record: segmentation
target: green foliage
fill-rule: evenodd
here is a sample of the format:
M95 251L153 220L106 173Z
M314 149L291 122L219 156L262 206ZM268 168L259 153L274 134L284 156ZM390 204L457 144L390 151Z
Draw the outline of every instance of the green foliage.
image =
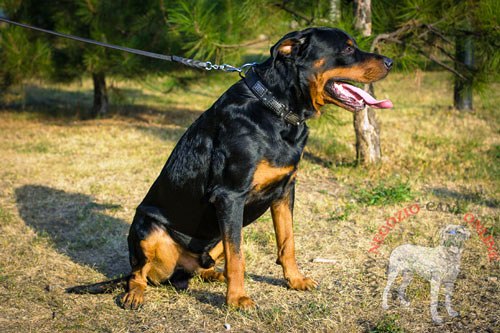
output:
M454 68L465 77L472 77L476 88L483 88L486 84L499 81L500 69L500 57L498 41L500 37L499 25L500 9L496 0L467 0L463 1L447 0L400 0L396 1L380 0L373 3L373 27L374 35L392 32L405 25L412 24L423 28L414 28L406 34L400 42L389 41L381 47L380 51L397 59L397 66L410 70L420 67L424 69L436 67L436 63L428 58L434 58L450 68ZM473 41L475 64L474 68L468 68L455 61L455 42L469 35L473 37Z
M200 0L178 0L172 4L168 11L170 31L178 35L182 41L181 48L185 56L201 59L208 59L219 62L239 61L243 48L240 43L254 39L264 30L264 22L271 13L264 10L266 1L256 1L248 0L242 1L228 0L222 1Z
M332 2L327 0L314 0L310 1L232 0L213 1L207 0L130 0L126 2L99 0L54 0L47 2L32 0L4 0L1 5L4 12L12 19L45 28L111 43L166 54L173 54L221 63L239 64L244 53L257 42L265 40L270 42L259 44L259 52L287 32L313 26L335 26L345 30L355 37L361 49L369 50L376 35L390 33L410 23L420 26L432 26L436 32L415 29L408 31L401 42L387 41L376 50L397 59L396 66L407 70L436 68L435 62L427 58L432 57L447 66L473 77L477 86L499 80L500 68L498 17L500 10L496 0L396 0L378 0L372 2L372 37L362 37L354 28L353 2L349 0L336 0L340 8L341 21L333 23L331 17ZM124 78L142 77L167 70L184 70L180 66L160 61L27 31L19 32L10 27L3 27L0 39L4 40L0 46L0 62L8 64L0 69L0 77L5 82L19 82L36 77L44 77L60 82L75 80L92 73L103 73ZM467 35L473 35L476 66L470 70L454 63L455 41ZM16 42L6 44L5 38L13 38ZM16 50L11 44L24 46Z
M403 333L404 331L397 323L397 317L395 316L385 316L368 332L373 333Z
M0 49L2 53L2 71L9 73L13 81L20 81L24 79L41 78L50 73L52 67L51 58L51 48L44 40L31 40L24 29L16 27L8 27L3 29L0 38Z
M350 217L351 213L355 212L357 207L353 204L349 203L343 207L343 209L339 207L334 211L330 213L329 221L347 221Z
M383 181L371 188L364 188L354 193L354 196L359 203L369 206L376 206L389 205L409 201L414 199L415 195L411 189L410 185L406 182L402 182L401 180L396 180L393 184L389 184Z
M139 1L135 0L127 1L127 7L121 2L98 0L80 0L74 1L56 0L44 3L33 0L19 0L8 2L3 5L8 16L15 20L65 33L130 47L145 49L155 52L164 52L168 45L167 29L162 10L157 1ZM155 61L121 52L111 51L104 48L91 46L74 41L63 39L40 33L24 30L13 37L16 45L22 45L23 53L16 54L23 64L23 73L30 73L24 64L29 62L36 57L43 45L45 63L38 60L43 66L48 63L47 59L51 59L53 65L50 77L57 81L66 81L80 78L83 73L103 73L126 77L136 77L154 69L160 69L164 64L159 61ZM16 56L11 49L2 48L0 55L2 59ZM25 74L24 76L31 77L32 75ZM6 31L14 29L9 27ZM47 45L52 45L50 50Z

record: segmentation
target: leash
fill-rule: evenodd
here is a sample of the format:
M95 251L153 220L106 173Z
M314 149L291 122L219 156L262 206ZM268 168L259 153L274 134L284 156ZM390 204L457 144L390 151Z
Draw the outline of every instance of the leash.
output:
M256 62L250 63L246 63L239 67L237 67L227 64L213 64L209 61L201 61L193 59L185 58L173 55L165 55L137 49L125 47L97 41L90 39L72 35L49 30L13 21L3 17L0 17L0 22L4 22L9 24L44 33L53 35L59 37L99 46L143 56L182 64L191 67L208 71L215 70L219 70L225 72L239 72L241 77L247 68L251 67L257 64Z

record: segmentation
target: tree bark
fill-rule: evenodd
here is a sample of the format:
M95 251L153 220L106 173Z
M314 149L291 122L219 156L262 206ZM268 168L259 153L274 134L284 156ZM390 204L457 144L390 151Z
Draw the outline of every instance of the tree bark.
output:
M105 74L101 72L97 73L92 73L93 82L94 86L94 98L93 105L91 113L92 118L100 117L106 115L108 111L108 99L106 83L105 78Z
M358 111L354 113L353 121L356 137L356 159L358 164L375 164L381 161L380 132L380 128L376 118L376 113L372 108L366 107L362 110ZM371 35L371 0L355 0L355 7L356 17L355 26L365 37ZM365 90L374 96L374 89L372 84L365 85Z
M473 111L473 99L472 76L468 74L465 79L455 76L454 93L454 107L459 110L464 111ZM455 43L456 60L464 65L469 69L472 69L474 64L473 51L473 38L470 34L466 36L457 36ZM456 64L455 67L457 71L461 71L461 69L456 67L460 66L460 64Z
M380 128L376 118L376 112L371 108L365 105L365 108L354 113L353 121L356 137L356 155L357 163L366 165L369 164L377 164L381 159L380 134ZM365 90L369 91L373 96L373 85L365 85Z
M339 0L330 0L330 5L329 16L330 22L333 24L338 24L341 18L341 1Z
M355 0L355 28L362 33L363 36L370 36L372 32L371 8L371 0Z

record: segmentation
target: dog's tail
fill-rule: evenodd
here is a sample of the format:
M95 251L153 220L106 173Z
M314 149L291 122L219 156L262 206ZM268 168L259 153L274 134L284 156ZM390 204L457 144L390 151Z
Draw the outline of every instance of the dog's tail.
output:
M121 288L125 289L128 281L132 275L129 275L115 279L93 284L87 285L83 285L71 287L66 289L66 293L83 294L96 294L111 293L117 289Z

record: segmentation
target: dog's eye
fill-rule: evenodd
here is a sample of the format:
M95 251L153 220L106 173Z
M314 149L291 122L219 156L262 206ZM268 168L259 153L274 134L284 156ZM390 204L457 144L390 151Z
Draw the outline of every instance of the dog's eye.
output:
M348 46L341 52L346 55L350 55L353 54L355 50L354 47L350 46Z

